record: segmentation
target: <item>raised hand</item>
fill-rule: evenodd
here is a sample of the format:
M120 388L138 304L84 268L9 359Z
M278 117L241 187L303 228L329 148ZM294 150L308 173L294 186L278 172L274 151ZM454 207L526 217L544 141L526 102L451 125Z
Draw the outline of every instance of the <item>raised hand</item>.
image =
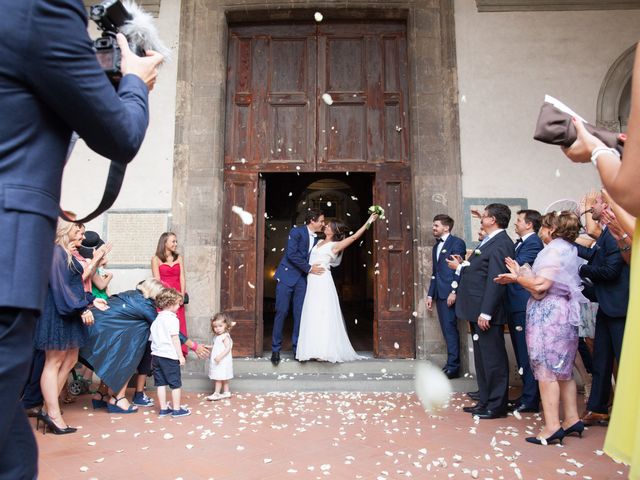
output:
M582 121L579 120L574 117L572 120L577 132L577 137L573 144L567 148L562 146L562 150L570 160L576 163L590 163L591 153L596 147L606 147L606 145L599 139L587 131Z

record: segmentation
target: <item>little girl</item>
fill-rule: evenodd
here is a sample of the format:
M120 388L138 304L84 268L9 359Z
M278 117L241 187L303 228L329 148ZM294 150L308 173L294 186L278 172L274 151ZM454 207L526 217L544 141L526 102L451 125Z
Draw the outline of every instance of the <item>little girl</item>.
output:
M230 397L229 385L229 381L233 376L232 350L233 342L229 333L234 324L229 316L224 313L217 313L212 319L211 324L212 330L215 336L210 358L209 378L215 381L215 386L214 393L205 399L213 401Z

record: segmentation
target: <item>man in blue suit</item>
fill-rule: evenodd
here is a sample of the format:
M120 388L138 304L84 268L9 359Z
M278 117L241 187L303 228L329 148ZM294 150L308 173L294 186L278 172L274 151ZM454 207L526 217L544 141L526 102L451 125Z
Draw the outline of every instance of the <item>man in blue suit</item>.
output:
M579 255L589 263L581 266L579 272L580 276L591 281L599 307L596 316L596 325L592 368L593 382L586 410L582 416L582 420L586 425L605 424L609 421L608 405L611 391L611 379L614 358L619 362L623 339L629 294L629 266L622 257L617 242L607 227L603 227L601 233L592 249L577 245ZM592 206L591 213L594 220L599 221L606 206L599 195Z
M521 397L512 402L512 408L520 412L538 412L540 399L537 382L534 377L530 365L526 341L525 323L526 319L526 308L530 295L523 287L517 284L508 284L507 289L507 303L508 325L512 343L523 384ZM542 240L537 235L541 225L541 214L535 210L521 210L517 212L515 231L519 237L515 246L515 260L520 265L528 264L532 266L538 254L544 247Z
M441 328L447 347L447 361L442 370L450 379L459 377L460 361L460 343L455 310L456 293L460 276L453 270L448 267L446 260L450 255L459 255L464 258L466 251L466 244L462 239L451 234L454 224L454 220L446 214L439 214L434 217L432 225L432 231L436 241L432 251L432 261L433 269L426 302L427 309L432 312L434 299Z
M76 131L94 151L117 162L127 163L135 156L143 140L148 122L148 88L153 85L162 56L152 53L148 58L138 58L130 52L124 37L118 39L123 54L122 69L124 76L116 92L97 62L87 30L87 18L82 0L0 0L0 135L0 243L8 254L0 278L0 450L0 479L31 479L37 477L37 450L32 430L18 400L29 372L34 324L44 301L51 262L60 195L62 171L72 132Z
M317 241L317 233L323 230L325 217L321 211L310 209L305 216L305 225L298 227L293 227L290 232L285 253L279 264L275 274L276 282L276 309L272 337L272 352L271 361L274 366L279 365L284 321L288 314L293 299L293 318L294 322L292 337L293 354L295 358L302 308L307 286L306 278L308 274L319 274L324 272L324 268L319 265L309 265L310 252Z

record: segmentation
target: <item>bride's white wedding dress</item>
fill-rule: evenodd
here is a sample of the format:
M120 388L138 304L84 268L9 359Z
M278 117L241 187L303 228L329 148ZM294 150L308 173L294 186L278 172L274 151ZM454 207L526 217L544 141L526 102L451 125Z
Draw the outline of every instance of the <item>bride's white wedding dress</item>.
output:
M307 279L307 287L303 305L299 335L297 345L296 358L303 361L313 359L323 360L331 362L341 362L357 360L362 358L355 351L351 345L346 330L335 285L330 271L331 263L335 262L337 256L331 251L335 242L328 242L312 249L309 261L311 265L320 264L326 269L322 275L308 274Z

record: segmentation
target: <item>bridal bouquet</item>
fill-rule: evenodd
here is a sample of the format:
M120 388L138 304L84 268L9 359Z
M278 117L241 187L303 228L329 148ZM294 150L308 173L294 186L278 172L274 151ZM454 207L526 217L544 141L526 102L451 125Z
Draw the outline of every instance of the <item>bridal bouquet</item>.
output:
M368 213L371 214L376 214L381 219L385 219L385 212L383 208L381 206L377 205L373 205L368 208ZM367 230L370 226L370 223L367 224Z

